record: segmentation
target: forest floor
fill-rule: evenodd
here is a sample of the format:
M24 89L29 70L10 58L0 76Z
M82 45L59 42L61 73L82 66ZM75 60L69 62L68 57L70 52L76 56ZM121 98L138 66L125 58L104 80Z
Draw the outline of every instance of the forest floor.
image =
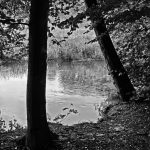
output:
M62 150L150 150L150 102L141 102L123 103L123 102L117 104L110 108L110 109L107 113L103 119L102 119L97 123L84 123L76 124L72 126L65 126L61 124L53 123L49 123L49 126L51 130L55 133L59 135L59 139L58 142L61 147ZM14 144L9 145L11 143L8 139L8 134L7 134L7 138L4 138L6 135L3 135L3 138L8 140L4 141L2 146L4 150L7 149L17 149L16 145ZM22 134L24 133L19 132Z

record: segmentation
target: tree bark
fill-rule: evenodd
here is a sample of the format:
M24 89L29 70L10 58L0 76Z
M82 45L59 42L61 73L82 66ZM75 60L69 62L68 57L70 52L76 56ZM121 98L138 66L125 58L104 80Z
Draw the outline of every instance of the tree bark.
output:
M0 46L0 59L3 60L4 59L3 48L4 47Z
M112 76L114 81L114 83L118 90L121 96L124 101L129 101L135 94L136 93L134 88L119 58L114 47L108 32L103 18L101 12L100 12L98 7L97 0L85 0L85 3L87 7L87 10L89 10L90 19L91 19L96 35L97 39L102 51L105 58L105 60L108 66L109 72Z
M54 134L50 131L48 125L46 117L46 95L45 97L46 89L46 71L47 65L46 61L47 57L47 21L49 5L49 0L32 0L31 3L30 17L29 28L29 55L28 70L27 91L27 127L26 146L31 150L45 150L49 148L50 149L56 149L55 145L53 141L55 138Z

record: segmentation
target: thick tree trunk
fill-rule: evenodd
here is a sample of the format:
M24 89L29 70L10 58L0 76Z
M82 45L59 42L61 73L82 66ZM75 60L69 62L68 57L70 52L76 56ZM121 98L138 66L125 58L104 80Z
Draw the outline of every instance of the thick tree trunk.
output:
M55 147L53 143L54 137L54 135L49 129L46 117L46 99L45 95L46 85L46 70L47 66L46 62L47 56L47 24L48 10L49 0L32 0L31 3L30 17L29 30L29 55L28 70L27 91L27 135L26 144L30 149L31 150L38 150L55 149Z
M89 14L95 31L97 38L98 41L102 51L105 58L105 60L108 66L109 71L113 78L115 84L121 96L124 101L129 101L135 94L135 90L120 60L117 54L110 37L105 24L104 21L104 20L100 12L98 12L97 1L98 0L85 0L86 5L88 10L89 10Z

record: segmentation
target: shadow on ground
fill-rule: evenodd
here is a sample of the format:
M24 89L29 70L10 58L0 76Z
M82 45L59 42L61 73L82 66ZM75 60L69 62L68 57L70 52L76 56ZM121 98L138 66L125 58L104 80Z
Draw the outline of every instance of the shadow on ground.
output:
M150 102L136 102L126 103L120 102L122 103L117 103L111 106L103 118L96 123L82 123L71 126L65 126L61 124L53 123L49 123L49 128L55 133L59 136L59 140L55 142L60 146L61 146L60 150L150 150ZM1 148L4 150L14 150L12 149L24 150L23 145L17 145L12 142L16 140L10 140L25 134L25 130L20 129L20 131L8 133L4 133L0 135Z
M57 124L49 123L49 126L51 130L59 135L60 144L62 145L62 149L67 150L149 150L150 148L150 103L148 102L134 102L130 103L121 103L117 104L110 108L105 117L97 123L84 123L78 124L71 126L64 126L60 124Z

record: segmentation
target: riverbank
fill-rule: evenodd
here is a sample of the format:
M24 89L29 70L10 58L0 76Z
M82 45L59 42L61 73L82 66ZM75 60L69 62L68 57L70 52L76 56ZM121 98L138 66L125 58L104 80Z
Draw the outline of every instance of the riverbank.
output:
M148 101L137 101L128 103L123 102L114 104L105 115L105 118L103 118L96 123L83 123L74 125L70 127L66 126L58 125L57 126L51 123L49 125L51 130L55 132L55 133L59 135L60 143L62 147L62 149L67 150L73 149L77 150L81 150L85 149L90 150L111 150L109 149L116 150L149 150L150 148L150 102Z
M58 61L64 62L81 61L98 60L104 60L103 54L102 53L100 49L98 44L94 44L88 45L83 44L81 41L77 42L73 42L75 41L68 43L66 44L68 45L64 44L61 47L55 46L54 45L51 47L48 46L47 53L47 61L51 61L60 62ZM2 65L8 62L19 62L24 61L28 59L28 55L26 53L25 55L16 57L10 56L5 56L2 61L2 59L0 59L0 65Z
M104 114L102 119L101 119L96 123L89 122L85 122L77 124L70 126L66 126L61 124L49 122L49 126L52 131L58 135L59 139L57 142L62 148L59 149L68 150L83 150L87 149L92 150L111 150L109 149L116 150L146 150L150 149L150 131L149 133L150 127L150 104L149 99L150 88L147 87L143 92L139 94L142 101L136 101L128 103L116 101L116 99L110 107L103 105L105 110L108 110L103 112ZM17 124L10 124L10 130L8 131L3 130L5 126L4 122L1 118L0 123L0 138L1 148L5 150L15 150L13 149L23 150L23 142L19 142L21 140L15 140L23 136L26 134L26 130ZM93 82L96 77L91 74L98 72L102 69L96 67L95 70L90 70L84 71L83 67L77 66L77 68L73 70L73 66L68 67L71 69L67 69L64 65L64 71L61 77L63 82L64 87L66 87L66 83L70 85L71 88L74 85L80 85L80 81L88 80ZM55 71L56 67L54 65L53 69L50 65L51 70L49 73L50 77L55 76ZM90 90L89 86L87 89L91 91L94 87L99 88L90 82L89 81L87 85L92 85ZM58 66L62 74L62 69L58 64ZM73 79L77 82L72 83ZM77 77L76 75L78 70L79 72ZM83 75L87 74L86 78ZM96 80L96 85L99 80ZM17 145L18 141L20 146ZM93 66L89 67L93 69ZM99 74L98 77L102 77ZM101 85L101 81L98 85ZM84 88L83 87L79 91Z
M72 126L65 126L61 124L53 123L49 123L50 130L51 130L59 136L57 143L63 150L86 150L84 149L91 150L111 150L109 149L116 150L150 150L150 101L141 102L137 101L138 102L134 102L126 103L124 102L118 103L111 107L104 118L96 123L92 123L83 122L85 123L76 124ZM15 138L21 136L25 135L25 129L21 129L16 131L8 133L3 133L0 140L1 140L2 146L4 150L9 148L11 150L17 148L17 144L13 142Z
M59 58L53 58L47 57L47 62L48 64L52 63L56 63L60 64L61 63L81 63L90 62L94 62L98 61L100 62L104 62L104 58L103 57L95 58L90 58L74 59L70 58L72 59L65 58L67 59ZM10 59L0 60L0 66L10 65L13 64L22 64L26 63L27 65L28 61L28 58L26 57L27 58L23 58L19 60L17 59Z

